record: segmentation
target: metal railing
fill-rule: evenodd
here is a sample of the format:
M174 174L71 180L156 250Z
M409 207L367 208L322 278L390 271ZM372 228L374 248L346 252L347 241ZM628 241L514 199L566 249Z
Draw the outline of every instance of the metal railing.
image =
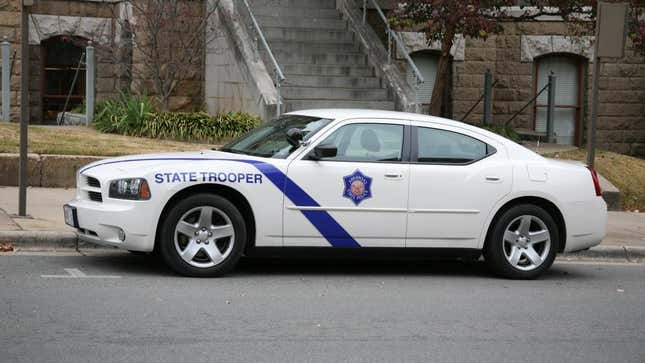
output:
M248 12L254 29L259 37L260 40L267 53L272 64L274 69L275 84L277 93L276 110L276 117L280 116L281 109L280 107L281 103L281 99L280 90L281 84L286 78L283 73L270 47L267 42L265 37L255 17L247 0L242 0Z
M415 98L416 112L420 112L420 104L417 98L419 88L422 83L424 83L424 79L415 63L409 55L409 53L398 33L394 32L391 28L386 16L375 0L369 0L372 5L385 25L387 40L388 65L392 63L393 54L393 40L399 50L403 55L414 74L416 79L415 90ZM367 6L368 0L363 0L363 23L365 26L367 19Z

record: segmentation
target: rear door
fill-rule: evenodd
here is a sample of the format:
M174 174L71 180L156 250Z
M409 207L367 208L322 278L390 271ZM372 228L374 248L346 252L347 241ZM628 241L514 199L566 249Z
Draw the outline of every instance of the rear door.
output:
M409 209L406 246L411 247L476 248L485 220L496 203L510 191L512 183L512 166L508 162L502 145L482 135L460 128L413 121L411 131L411 155Z

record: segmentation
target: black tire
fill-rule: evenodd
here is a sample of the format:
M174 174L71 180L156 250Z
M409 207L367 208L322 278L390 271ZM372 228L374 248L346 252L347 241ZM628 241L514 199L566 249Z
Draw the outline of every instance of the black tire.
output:
M243 217L237 208L228 200L218 195L205 194L195 194L181 200L171 207L166 217L162 222L158 249L165 263L173 270L179 274L192 277L212 277L221 276L231 271L237 263L244 249L247 237L245 221ZM234 237L230 238L228 243L232 244L228 253L222 260L213 266L207 267L198 267L188 263L180 255L176 243L175 228L182 217L194 208L212 207L225 214L229 219L234 231ZM217 248L216 243L212 241L212 245ZM201 249L199 253L205 252Z
M539 276L553 264L560 242L559 230L552 216L545 210L539 206L530 204L521 204L512 207L501 214L494 222L493 228L487 238L483 252L486 263L493 272L502 277L512 279L532 279ZM504 235L508 227L514 228L512 223L520 223L522 216L530 216L534 219L528 224L534 228L541 221L548 231L550 244L548 251L544 251L546 243L542 246L542 251L537 253L543 256L540 264L529 270L524 270L521 268L531 268L532 262L527 255L521 255L525 260L525 266L518 265L516 268L506 256L510 253L511 244L504 242ZM536 244L535 249L541 248Z

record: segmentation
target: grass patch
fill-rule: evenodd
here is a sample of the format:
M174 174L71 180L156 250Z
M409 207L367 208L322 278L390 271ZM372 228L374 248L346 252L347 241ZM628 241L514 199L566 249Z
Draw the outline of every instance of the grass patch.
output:
M211 144L192 143L184 142L107 134L100 133L92 128L81 126L29 126L29 152L41 154L76 155L105 156L115 156L156 152L202 150L216 146ZM19 125L14 123L0 123L0 153L19 153Z
M596 154L595 167L598 172L618 188L621 192L621 207L626 210L645 210L645 159L625 155L612 152L598 150ZM581 149L564 152L544 155L546 157L575 160L586 162L587 156L586 150Z

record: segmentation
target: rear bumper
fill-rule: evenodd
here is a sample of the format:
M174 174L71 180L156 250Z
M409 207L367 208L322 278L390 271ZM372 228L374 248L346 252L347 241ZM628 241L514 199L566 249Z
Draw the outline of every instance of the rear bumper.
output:
M80 240L99 245L116 247L136 251L151 252L154 247L154 237L155 225L142 217L147 213L142 213L140 204L136 202L115 204L103 203L77 199L68 203L65 208L71 208L75 211L76 223L73 227L77 228L77 233Z
M590 201L570 203L567 207L565 219L566 220L567 234L566 243L564 252L573 252L586 249L600 244L606 235L607 229L607 206L604 200L599 196Z

